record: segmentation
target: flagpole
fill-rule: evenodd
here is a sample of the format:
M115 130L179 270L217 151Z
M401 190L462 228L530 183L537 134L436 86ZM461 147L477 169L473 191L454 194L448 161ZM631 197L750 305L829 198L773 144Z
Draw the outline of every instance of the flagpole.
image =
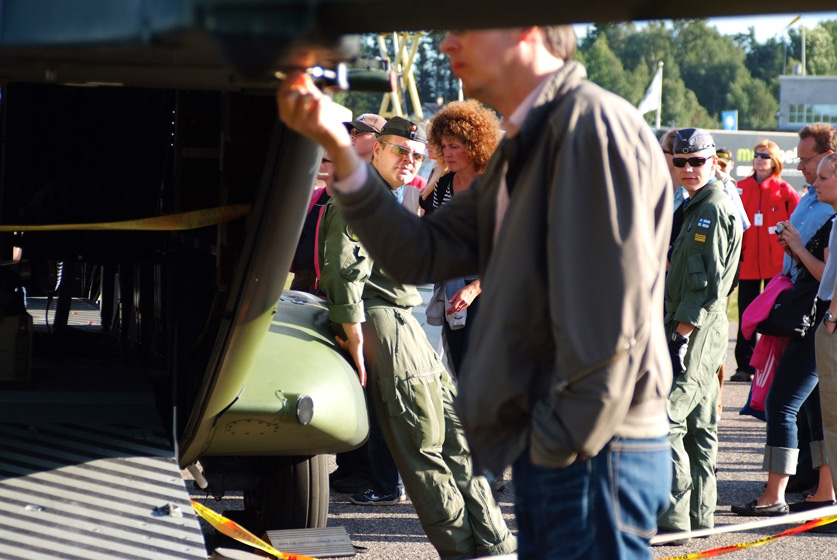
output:
M659 89L659 100L657 106L656 119L655 123L656 125L656 129L659 130L661 126L662 97L662 71L664 63L663 61L658 61L658 69L661 75L661 86Z

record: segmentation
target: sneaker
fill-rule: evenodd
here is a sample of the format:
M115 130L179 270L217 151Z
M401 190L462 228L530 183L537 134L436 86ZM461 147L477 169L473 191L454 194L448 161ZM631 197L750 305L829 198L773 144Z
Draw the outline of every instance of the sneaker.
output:
M406 493L397 491L386 494L379 494L374 490L370 489L363 492L350 496L349 501L358 505L393 505L406 501Z
M733 374L729 380L735 382L751 382L753 378L754 374L753 373L741 371L740 370Z

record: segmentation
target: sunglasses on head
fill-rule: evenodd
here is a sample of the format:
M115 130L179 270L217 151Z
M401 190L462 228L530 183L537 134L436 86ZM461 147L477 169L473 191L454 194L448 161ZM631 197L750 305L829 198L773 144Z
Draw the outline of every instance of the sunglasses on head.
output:
M418 152L414 152L410 149L406 147L394 144L387 142L381 142L381 143L389 146L392 154L397 156L402 157L412 156L412 158L415 162L420 163L425 159L425 154Z
M689 157L691 158L674 157L672 160L672 164L676 167L681 168L685 167L687 163L692 167L700 167L704 165L712 157Z
M767 153L763 153L755 152L754 155L754 159L756 158L767 159L771 159L771 155Z

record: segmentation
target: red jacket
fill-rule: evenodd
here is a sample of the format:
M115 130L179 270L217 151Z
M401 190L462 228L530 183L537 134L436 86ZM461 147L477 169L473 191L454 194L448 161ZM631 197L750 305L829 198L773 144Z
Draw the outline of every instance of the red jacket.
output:
M752 176L738 182L738 188L744 208L752 225L743 235L740 280L769 279L782 270L784 251L778 242L774 231L775 225L780 221L787 221L799 201L800 196L792 186L777 177L772 176L763 181L760 186ZM758 227L755 217L757 213L762 213L762 225Z

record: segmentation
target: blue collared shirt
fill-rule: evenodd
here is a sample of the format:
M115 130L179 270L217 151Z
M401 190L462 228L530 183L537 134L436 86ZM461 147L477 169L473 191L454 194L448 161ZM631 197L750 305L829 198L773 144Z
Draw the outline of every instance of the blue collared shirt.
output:
M816 191L812 185L808 185L806 193L800 200L790 217L790 223L798 230L803 244L807 243L835 212L832 206L817 200ZM792 281L796 281L797 269L793 260L789 255L785 254L783 264L783 274L790 274Z

